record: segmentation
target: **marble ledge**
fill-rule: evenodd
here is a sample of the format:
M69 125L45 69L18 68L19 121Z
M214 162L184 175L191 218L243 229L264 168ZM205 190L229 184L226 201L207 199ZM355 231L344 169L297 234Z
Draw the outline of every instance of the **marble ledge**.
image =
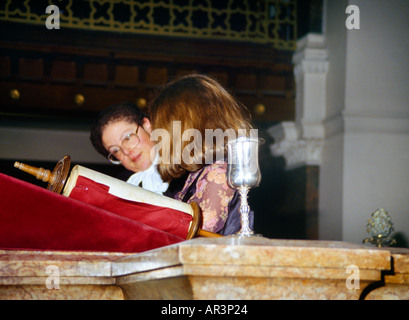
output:
M372 299L382 299L386 297L406 297L409 281L409 249L402 249L369 247L343 242L299 240L279 240L263 238L248 238L224 237L222 238L199 238L137 254L89 252L61 252L0 250L0 299L45 299L224 299L358 299L364 288L371 283L385 280L385 286L371 293L368 297ZM60 283L62 290L45 290L45 283L48 276L46 269L50 265L58 266L60 273ZM346 268L352 265L358 267L361 284L361 290L347 290L345 283L347 277ZM392 267L394 274L388 275Z
M407 249L390 248L391 252L391 256L393 260L393 274L391 275L385 274L385 282L393 284L402 284L409 285L409 255ZM408 297L409 299L409 292Z
M298 268L341 269L345 271L346 266L355 265L362 269L377 270L390 270L390 251L343 242L329 241L294 240L276 240L260 237L248 238L224 237L222 238L197 238L174 245L127 257L117 260L113 264L113 276L141 272L179 265L188 266L205 266L210 265L217 269L220 265L227 266L231 269L235 267L253 266L259 268L286 268L291 267Z
M308 270L311 276L317 269L321 274L334 275L343 273L348 266L355 265L367 273L370 278L373 271L390 270L391 258L390 251L383 249L371 248L344 242L297 240L275 240L264 238L247 238L225 237L223 238L198 238L173 245L137 254L110 253L96 252L61 252L0 250L0 281L12 277L47 277L46 268L51 265L59 267L59 276L75 278L109 278L141 273L179 266L184 266L184 272L206 274L221 274L236 276L250 274L262 276L268 274L277 276L281 272L296 276L299 272ZM408 274L408 255L402 254L396 254L395 263L395 271L401 271ZM220 268L222 265L229 268Z
M130 254L101 252L85 252L51 251L7 250L0 250L0 284L13 278L27 280L31 278L35 278L48 277L47 271L47 267L52 266L58 267L60 277L82 278L99 277L111 277L112 273L112 261L128 256Z
M60 285L60 289L49 289L44 285L0 285L0 300L125 300L123 290L117 286L111 285L91 285L87 284L81 285Z
M383 283L384 285L372 291L367 295L366 300L409 300L409 249L393 248L389 248L391 253L392 265L392 270L385 272L384 277Z

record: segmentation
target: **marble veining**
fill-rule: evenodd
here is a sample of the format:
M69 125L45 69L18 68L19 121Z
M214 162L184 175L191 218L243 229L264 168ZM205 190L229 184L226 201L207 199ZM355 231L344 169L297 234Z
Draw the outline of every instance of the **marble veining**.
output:
M395 299L408 298L409 286L409 250L403 249L367 247L344 242L293 240L278 240L262 238L247 238L226 237L222 238L199 238L137 254L132 254L101 252L82 252L11 250L0 250L0 299L211 299L358 299L366 286L381 279L381 272L391 270L392 260L394 273L385 276L385 285L371 292L366 299ZM360 286L354 290L346 286L346 280L349 275L345 270L350 264L359 268ZM59 289L47 289L46 282L48 277L47 268L51 265L59 269Z

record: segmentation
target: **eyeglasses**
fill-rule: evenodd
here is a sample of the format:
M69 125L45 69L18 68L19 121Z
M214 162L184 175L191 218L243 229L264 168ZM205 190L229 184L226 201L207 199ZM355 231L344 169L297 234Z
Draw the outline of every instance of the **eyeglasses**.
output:
M110 147L108 151L110 152L110 153L107 158L112 163L117 165L121 164L127 154L135 148L137 147L140 142L140 140L138 136L137 137L137 133L139 129L139 124L135 132L136 133L131 133L126 136L122 141L120 146L114 146ZM127 150L127 151L126 153L125 150Z

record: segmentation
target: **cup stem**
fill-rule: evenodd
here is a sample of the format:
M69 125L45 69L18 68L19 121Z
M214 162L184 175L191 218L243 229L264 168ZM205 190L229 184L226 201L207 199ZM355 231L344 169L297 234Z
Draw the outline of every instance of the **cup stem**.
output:
M244 186L239 187L239 192L241 200L240 208L241 220L241 229L238 233L237 235L245 237L249 237L255 233L250 229L249 224L249 216L250 208L248 204L247 198L248 196L249 188Z

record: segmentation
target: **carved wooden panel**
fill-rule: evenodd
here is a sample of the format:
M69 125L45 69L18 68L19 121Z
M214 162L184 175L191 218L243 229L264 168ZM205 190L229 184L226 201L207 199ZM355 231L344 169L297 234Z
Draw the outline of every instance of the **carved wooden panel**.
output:
M194 72L204 73L215 77L235 96L252 111L254 119L260 121L275 121L292 120L294 116L294 93L291 52L279 51L266 45L157 37L149 37L68 30L49 31L44 28L0 22L0 26L7 27L10 32L0 34L0 107L2 113L46 115L76 115L94 117L96 113L111 104L127 100L137 103L142 98L147 100L154 89L177 76Z

